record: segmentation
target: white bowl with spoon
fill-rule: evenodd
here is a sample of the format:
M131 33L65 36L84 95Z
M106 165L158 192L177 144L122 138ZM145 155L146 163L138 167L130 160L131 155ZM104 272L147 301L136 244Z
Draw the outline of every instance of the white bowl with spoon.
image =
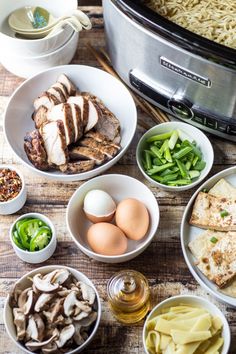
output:
M57 31L52 37L39 39L26 39L18 38L13 30L8 26L8 17L14 10L24 6L35 6L35 0L19 0L17 1L1 0L0 27L0 44L3 49L4 47L4 53L13 58L16 55L26 57L44 55L57 49L66 43L72 35L73 31L71 27L67 26L64 28ZM45 8L56 17L60 17L77 9L77 0L49 0L51 1L43 0L38 0L37 5ZM0 55L0 60L1 62L1 57L2 51Z

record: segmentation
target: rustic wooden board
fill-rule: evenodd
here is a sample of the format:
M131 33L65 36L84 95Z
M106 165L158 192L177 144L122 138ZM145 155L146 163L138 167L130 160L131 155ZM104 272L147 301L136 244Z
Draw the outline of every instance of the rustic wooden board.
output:
M167 193L151 186L144 178L139 171L135 161L135 151L138 140L145 131L142 122L151 127L154 123L146 115L139 111L139 125L133 142L127 153L116 166L112 167L107 173L116 173L127 174L138 179L146 184L152 191L159 202L161 215L160 227L152 243L145 252L135 259L124 264L116 265L110 265L99 263L82 254L71 240L68 234L65 223L65 212L69 198L82 182L73 182L65 184L59 182L49 181L36 174L29 173L29 170L18 161L4 139L2 126L3 120L3 113L9 97L23 80L14 76L0 66L0 163L12 163L21 169L25 177L28 190L28 197L26 205L20 212L12 216L0 216L0 346L0 352L7 354L23 353L13 345L6 334L3 322L3 312L4 300L16 279L36 267L24 263L17 258L10 244L8 234L10 225L18 215L32 211L42 212L49 216L55 224L58 236L58 245L55 255L44 264L52 264L69 265L85 273L97 286L103 305L102 321L96 338L84 353L103 354L134 354L143 353L142 340L142 322L134 326L124 326L115 321L110 312L107 305L106 286L108 280L114 272L122 269L131 268L140 271L146 275L150 283L152 294L153 304L173 295L182 294L197 294L208 298L223 310L229 321L232 332L232 342L230 354L236 354L236 322L235 317L236 311L216 301L197 284L191 275L184 261L181 249L179 234L180 223L184 209L194 190L181 193ZM85 10L89 12L93 19L94 27L92 31L82 33L77 52L72 62L95 66L99 66L86 48L86 44L89 40L95 47L105 47L105 42L100 7L86 7ZM236 148L234 144L218 138L211 137L215 153L215 163L210 175L235 164L236 156Z

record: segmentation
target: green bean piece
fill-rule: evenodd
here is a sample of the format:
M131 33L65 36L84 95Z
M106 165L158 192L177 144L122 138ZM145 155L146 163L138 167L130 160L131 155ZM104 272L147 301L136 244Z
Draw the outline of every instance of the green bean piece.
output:
M172 133L172 134L169 140L168 145L170 150L173 150L176 144L179 137L178 133L175 129Z
M172 132L173 131L161 134L155 135L147 139L148 144L150 142L152 142L160 140L165 140L171 137L172 133Z
M174 152L173 158L175 159L179 159L183 157L188 154L188 153L192 151L192 147L189 146L188 148L188 146L183 148L182 149L175 153Z
M156 146L152 145L150 148L150 149L155 155L156 156L160 159L162 158L161 154L160 154L159 150Z
M173 161L172 158L169 147L165 150L165 151L164 155L166 160L169 162L172 162Z
M202 160L200 161L198 161L194 167L195 170L201 171L205 168L206 164L206 162Z
M167 147L168 149L168 140L165 140L163 144L161 146L159 152L162 156L165 151Z
M163 177L163 183L166 183L167 182L176 180L178 176L178 173L174 173L176 174L169 174Z
M157 157L156 156L153 160L153 165L158 166L162 165L163 164L161 160Z
M189 175L191 179L198 178L200 176L200 172L197 170L190 170L189 173Z
M189 171L191 167L192 164L191 161L187 161L185 164L186 169Z
M152 175L165 170L166 169L174 166L176 164L172 163L167 163L161 166L157 166L147 171L148 175Z
M180 171L181 176L184 178L190 177L189 176L189 175L187 170L185 166L181 161L177 160L176 161L176 162Z
M169 184L167 185L174 186L178 186L191 184L193 182L189 179L190 180L185 179L182 179L173 181L166 182Z
M196 155L193 160L192 163L193 167L194 167L199 159L200 158Z
M152 162L151 157L148 151L143 152L145 153L145 159L146 165L148 170L152 168Z

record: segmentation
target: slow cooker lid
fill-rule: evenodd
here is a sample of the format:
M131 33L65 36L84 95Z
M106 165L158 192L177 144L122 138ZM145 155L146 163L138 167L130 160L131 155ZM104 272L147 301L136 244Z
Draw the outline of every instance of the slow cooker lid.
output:
M190 51L207 59L218 63L222 65L233 67L235 70L236 62L236 50L225 46L208 39L190 31L174 23L155 12L143 4L141 0L112 0L115 5L133 20L154 32L163 36L164 38L186 50Z

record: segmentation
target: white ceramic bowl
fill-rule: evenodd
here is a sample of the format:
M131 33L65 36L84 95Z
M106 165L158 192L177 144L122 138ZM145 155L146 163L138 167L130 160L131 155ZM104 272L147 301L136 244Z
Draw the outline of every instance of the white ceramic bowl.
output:
M28 278L32 278L36 273L46 274L52 271L57 269L64 268L68 269L78 281L84 282L94 289L96 294L97 304L97 318L93 330L87 340L79 347L71 351L64 353L67 354L73 354L78 353L82 351L87 347L94 337L96 333L100 323L101 319L101 302L97 291L94 285L89 278L82 273L75 269L68 267L56 265L46 266L34 270L26 274L15 283L20 285L24 289L31 285L31 283ZM28 350L17 340L16 335L15 326L13 320L12 310L9 303L10 297L9 294L5 302L4 311L4 315L3 313L5 327L8 334L11 339L19 349L26 353L30 354L32 352Z
M90 257L102 262L111 263L121 263L133 259L144 251L151 242L156 233L159 222L159 206L152 192L142 183L138 180L125 175L112 174L108 174L91 179L78 188L72 196L68 204L66 215L66 219L67 227L72 238L80 250ZM116 256L106 256L93 252L86 241L86 234L89 227L92 223L87 219L83 210L83 203L86 193L93 189L101 189L110 194L116 203L117 204L122 200L126 198L135 198L144 203L148 210L150 219L150 225L147 233L145 237L138 241L128 240L128 248L126 253Z
M40 72L49 68L59 65L64 65L70 63L76 51L79 37L79 33L73 32L71 36L66 43L61 46L56 50L44 55L28 57L25 57L21 55L17 55L3 51L0 56L1 63L7 70L16 75L25 78L35 75Z
M190 189L194 187L203 181L210 171L212 167L214 159L214 152L211 143L207 137L202 131L195 127L189 124L178 122L172 121L174 122L168 122L157 125L147 131L141 138L137 146L136 154L136 158L138 166L145 178L155 186L167 191L178 192ZM176 129L179 129L186 133L187 135L195 140L203 155L203 159L205 160L206 164L205 168L201 172L199 178L191 184L183 186L170 186L162 184L154 180L149 176L148 176L143 167L141 161L143 152L146 146L146 140L150 137L154 135L165 133Z
M7 215L15 213L23 207L26 201L27 196L27 192L25 183L23 175L20 170L19 170L13 166L9 165L1 164L0 169L4 169L6 168L15 171L19 176L22 182L22 186L21 190L17 196L15 198L5 202L0 202L0 215Z
M61 30L50 38L33 40L25 39L20 39L16 37L14 32L9 27L7 19L11 12L18 8L25 6L35 5L35 0L16 0L18 1L1 0L0 25L0 45L9 56L12 55L28 57L29 56L38 56L46 54L49 52L53 52L67 42L73 33L73 29L67 26L65 29ZM57 17L62 16L73 11L73 10L77 9L77 0L66 0L68 1L60 0L37 0L37 6L41 6L47 9ZM1 55L3 51L0 52L0 62L1 60Z
M223 313L218 308L218 307L211 302L202 297L198 296L188 295L178 295L180 296L175 296L167 299L163 301L156 306L155 306L146 319L143 329L143 343L144 349L146 354L149 354L148 350L147 350L145 342L147 336L147 332L146 325L147 327L147 322L159 314L165 309L173 306L177 306L184 303L185 304L197 306L201 307L207 310L212 316L216 316L220 318L223 324L222 336L224 339L224 343L220 354L227 354L230 348L231 336L229 325Z
M51 257L55 251L57 243L55 227L54 226L50 219L44 215L39 213L28 213L23 215L22 215L14 221L14 222L11 226L9 233L10 240L13 248L17 256L22 260L28 263L37 264L37 263L41 263L45 261ZM12 236L13 231L15 223L25 218L36 218L40 219L46 223L50 228L52 232L52 236L50 241L48 245L43 249L39 251L31 252L20 249L14 242Z
M45 71L31 78L23 83L15 92L11 98L5 111L4 128L5 136L9 144L19 159L33 171L43 176L56 180L67 181L82 180L90 178L102 173L116 163L125 153L133 138L136 129L137 121L137 110L131 95L124 85L118 80L109 74L101 70L92 67L79 65L68 65L53 68ZM121 150L113 159L102 165L90 171L78 174L68 175L58 172L51 172L41 171L35 168L29 161L25 153L23 145L26 132L34 130L34 125L31 116L34 109L33 102L38 96L55 82L61 73L65 73L81 90L90 92L102 99L105 104L116 116L119 119L121 127Z

